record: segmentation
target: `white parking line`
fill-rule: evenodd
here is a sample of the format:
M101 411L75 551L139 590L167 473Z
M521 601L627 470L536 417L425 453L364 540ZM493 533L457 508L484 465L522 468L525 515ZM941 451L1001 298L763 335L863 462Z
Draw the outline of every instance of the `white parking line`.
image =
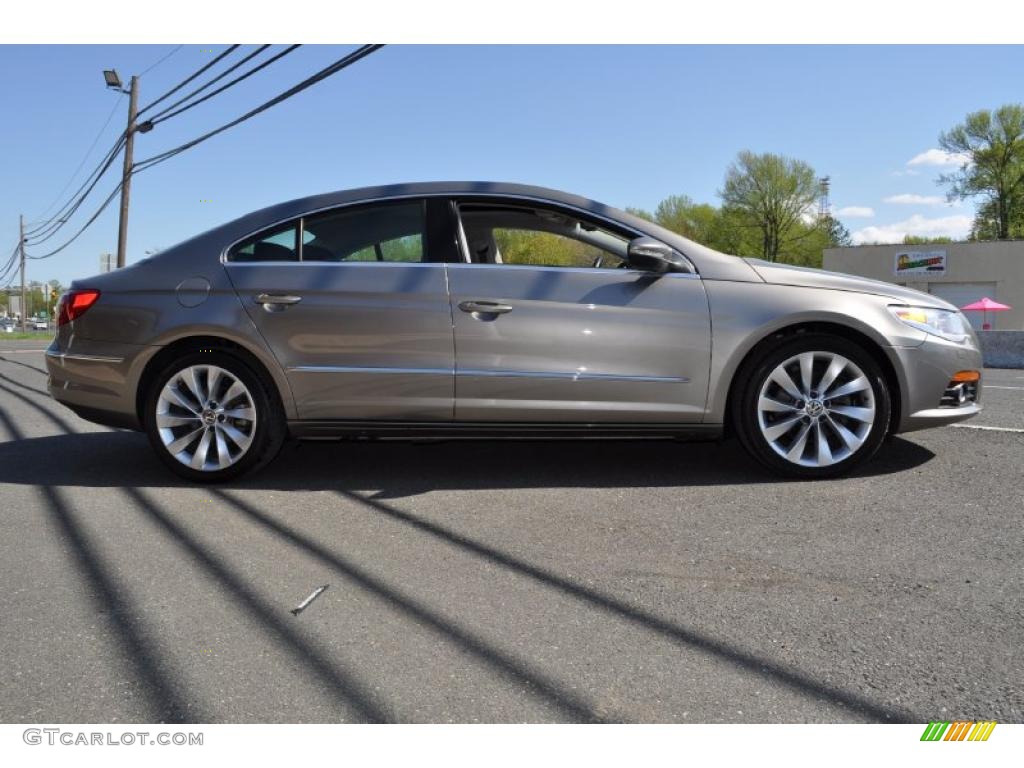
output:
M993 389L1016 390L1024 390L1024 387L1020 386L1011 386L995 385L985 384L983 389Z
M971 429L991 431L997 431L1019 433L1024 433L1024 428L1011 428L980 425L964 424L955 424L951 425L948 425L954 428Z

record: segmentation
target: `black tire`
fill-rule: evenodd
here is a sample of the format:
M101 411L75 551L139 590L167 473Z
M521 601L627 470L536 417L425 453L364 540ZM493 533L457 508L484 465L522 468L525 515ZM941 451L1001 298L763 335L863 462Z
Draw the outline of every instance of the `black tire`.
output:
M886 436L891 417L891 393L881 369L875 359L860 346L844 338L822 333L812 333L796 336L758 354L744 364L737 373L731 411L736 432L745 449L762 464L778 474L790 477L809 479L824 479L844 475L876 453ZM823 466L806 466L788 459L777 451L763 432L759 405L762 389L779 366L796 356L808 352L841 355L860 369L870 386L874 410L873 420L864 419L863 424L871 423L859 446L842 459ZM830 415L821 418L822 426L809 417L800 416L802 424L814 421L812 429L822 429L831 448L844 449L839 434L831 425ZM814 461L814 457L807 458L814 448L813 444L806 449L804 461ZM798 423L790 435L797 435L802 428ZM835 416L841 426L848 423L843 417ZM815 366L824 365L822 358L815 358ZM791 446L798 442L793 436Z
M189 352L169 364L154 378L146 395L143 414L143 423L153 449L162 462L176 474L190 481L200 483L217 483L227 481L263 467L279 453L287 434L286 421L280 401L273 384L236 356L219 350ZM241 457L224 469L198 470L184 464L169 452L162 439L156 423L158 399L165 385L178 373L194 365L211 365L224 369L244 384L248 390L256 416L251 442Z

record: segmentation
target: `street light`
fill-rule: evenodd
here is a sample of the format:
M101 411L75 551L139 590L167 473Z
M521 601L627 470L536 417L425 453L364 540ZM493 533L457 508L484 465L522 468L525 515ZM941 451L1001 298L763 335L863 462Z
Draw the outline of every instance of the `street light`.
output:
M104 70L103 73L104 79L107 87L123 91L123 84L116 70Z

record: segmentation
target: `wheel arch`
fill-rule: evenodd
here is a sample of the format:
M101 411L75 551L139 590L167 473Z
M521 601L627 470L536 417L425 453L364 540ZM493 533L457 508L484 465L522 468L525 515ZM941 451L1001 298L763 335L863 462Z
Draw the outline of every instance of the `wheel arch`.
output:
M892 432L900 423L903 406L903 385L892 360L882 345L869 335L851 326L829 321L803 321L777 328L762 336L743 356L732 372L727 395L725 399L723 421L724 434L731 437L734 433L733 408L739 384L750 367L770 348L802 334L818 333L836 336L857 344L879 365L891 394L891 409L888 431Z
M139 377L135 398L135 412L140 424L145 424L143 410L149 390L155 377L173 360L189 353L209 349L235 356L251 368L265 383L270 397L276 398L284 413L288 414L293 410L287 383L272 371L271 367L258 352L237 341L213 334L196 334L179 338L165 345L147 361Z

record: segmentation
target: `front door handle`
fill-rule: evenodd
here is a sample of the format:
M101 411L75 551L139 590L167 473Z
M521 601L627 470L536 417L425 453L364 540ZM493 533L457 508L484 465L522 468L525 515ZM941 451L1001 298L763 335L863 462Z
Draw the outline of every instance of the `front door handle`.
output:
M296 304L302 300L302 296L273 294L262 293L254 297L255 302L263 306L265 311L272 312L282 311L289 306Z
M468 300L459 303L459 309L464 312L471 313L479 313L496 315L510 312L514 308L510 305L492 301L476 300Z

